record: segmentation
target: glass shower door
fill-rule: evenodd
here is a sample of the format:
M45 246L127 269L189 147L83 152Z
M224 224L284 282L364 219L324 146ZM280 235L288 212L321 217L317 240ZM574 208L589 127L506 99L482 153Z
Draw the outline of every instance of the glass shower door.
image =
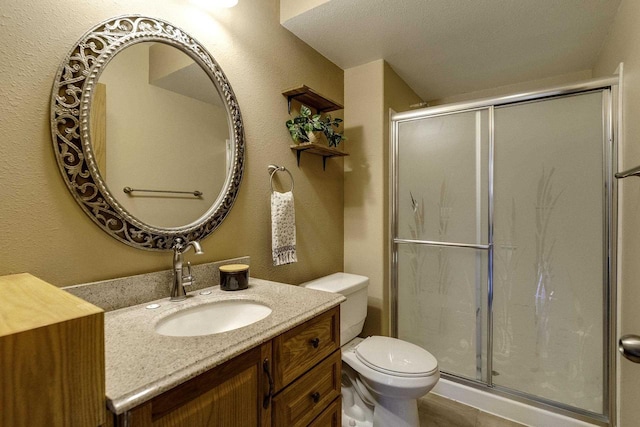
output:
M486 378L482 362L486 349L485 343L489 245L488 224L489 187L488 182L489 148L489 109L481 109L403 122L398 125L398 139L403 142L397 148L397 182L395 243L397 256L397 333L399 338L415 343L429 350L438 360L441 370L466 378L480 380Z
M612 173L615 152L611 88L596 81L567 88L399 113L392 117L392 233L391 280L392 332L400 338L415 343L434 354L445 377L539 405L586 420L606 423L612 413L615 390L614 328L615 324L615 188Z
M597 413L603 413L604 303L606 276L605 264L607 243L605 192L606 184L603 107L603 91L589 93L495 108L494 252L493 339L493 384Z

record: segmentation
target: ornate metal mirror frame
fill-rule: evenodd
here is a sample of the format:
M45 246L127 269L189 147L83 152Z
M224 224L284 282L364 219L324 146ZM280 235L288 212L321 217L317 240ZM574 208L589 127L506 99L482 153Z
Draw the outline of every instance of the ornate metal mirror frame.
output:
M53 87L51 105L51 124L53 145L60 171L68 188L85 213L109 235L129 245L145 250L170 250L176 237L187 241L200 240L212 233L222 222L229 212L236 198L243 173L245 144L242 118L237 100L229 82L218 64L202 45L181 30L162 20L139 16L123 16L110 19L94 27L81 38L65 58L57 73ZM233 160L224 185L216 201L199 220L185 226L173 228L160 228L151 226L134 217L121 206L107 187L99 172L92 149L90 130L90 109L94 88L103 69L118 52L133 44L146 41L159 42L174 46L190 56L202 67L216 87L226 107L233 140Z

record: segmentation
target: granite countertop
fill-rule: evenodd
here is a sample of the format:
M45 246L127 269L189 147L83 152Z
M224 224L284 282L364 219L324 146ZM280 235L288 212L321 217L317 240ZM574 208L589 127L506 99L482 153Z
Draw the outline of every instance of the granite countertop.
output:
M199 290L183 302L170 302L167 298L105 313L106 381L107 406L116 414L121 414L182 383L284 332L341 303L345 299L342 295L308 289L286 284L251 278L247 290L231 292L221 291L218 285L207 289L210 295L201 295ZM171 337L157 334L154 329L155 324L162 318L183 308L210 302L230 299L244 299L267 304L273 311L268 317L248 326L231 331L211 335L191 337ZM147 310L146 306L153 303L161 304L159 308Z

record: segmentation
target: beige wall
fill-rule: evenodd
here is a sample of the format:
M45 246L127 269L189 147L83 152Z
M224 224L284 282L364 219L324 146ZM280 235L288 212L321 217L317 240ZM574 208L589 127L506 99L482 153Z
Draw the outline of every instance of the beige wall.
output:
M620 62L624 62L622 93L623 106L622 113L624 121L621 134L620 160L619 171L640 165L640 123L637 119L640 115L640 28L637 21L640 16L640 2L633 0L623 0L609 37L594 68L594 76L609 76L613 74ZM619 235L620 260L619 293L621 324L619 328L621 334L640 334L640 311L636 308L640 298L640 266L637 261L640 254L640 214L640 186L637 179L619 180ZM637 403L640 399L640 366L621 358L619 362L620 376L620 425L624 427L637 425L637 421L640 417L640 408Z
M244 255L252 256L252 276L295 283L340 270L343 266L343 183L342 160L327 160L327 170L323 171L321 158L303 157L301 167L297 167L284 121L288 118L282 90L304 83L338 102L343 99L343 72L279 25L278 0L240 1L236 8L205 13L183 0L164 2L141 0L88 2L76 0L62 4L52 0L3 0L2 7L0 79L2 155L0 159L0 234L3 239L0 261L0 275L29 272L59 286L171 268L171 255L166 252L149 252L131 248L108 236L82 212L63 183L54 158L49 127L49 110L52 82L61 61L81 35L98 22L121 14L141 14L164 19L183 29L205 46L217 60L228 77L237 96L244 120L247 146L246 170L237 202L220 228L201 243L206 255L190 259L197 263ZM271 163L285 165L294 174L299 263L288 266L272 267L270 256L269 179L266 166ZM289 185L286 175L281 182Z
M383 60L378 60L364 65L345 70L344 77L345 122L346 126L345 133L349 139L348 145L350 156L345 159L344 186L344 267L346 272L367 276L370 280L367 317L363 335L378 334L382 332L383 291L385 279L383 250L384 240L384 205L383 190L386 182L384 149L383 100Z
M361 66L345 70L345 113L346 133L350 140L348 144L350 155L345 161L344 242L344 265L347 272L364 275L370 277L368 315L363 334L389 334L389 195L388 191L389 169L389 108L399 111L407 110L409 105L421 101L384 60L378 60Z
M481 99L521 93L529 91L533 91L573 83L592 78L592 73L590 69L576 72L554 76L543 79L529 81L471 92L452 96L440 99L428 101L429 106L447 104Z

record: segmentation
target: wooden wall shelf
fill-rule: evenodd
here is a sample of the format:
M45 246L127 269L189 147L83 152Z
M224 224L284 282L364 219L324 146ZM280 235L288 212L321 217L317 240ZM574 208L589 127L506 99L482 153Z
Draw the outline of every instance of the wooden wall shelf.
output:
M300 103L316 110L318 114L325 112L333 111L343 109L344 106L322 95L305 85L287 90L282 93L287 99L288 103L288 112L291 113L291 103L294 99ZM348 156L349 154L332 147L312 142L303 142L305 143L296 144L289 146L292 150L296 151L297 163L299 167L300 161L301 153L305 152L323 157L323 170L326 170L326 159L333 157Z
M315 143L306 142L304 143L296 144L289 146L292 150L296 151L297 161L298 166L299 166L301 154L303 152L322 156L323 160L323 170L327 169L326 168L326 158L348 156L349 154L332 147L327 146Z
M305 85L301 86L284 91L283 94L288 100L288 112L291 113L291 101L294 99L307 106L316 109L318 113L339 110L345 108L341 104L330 99L322 95Z

